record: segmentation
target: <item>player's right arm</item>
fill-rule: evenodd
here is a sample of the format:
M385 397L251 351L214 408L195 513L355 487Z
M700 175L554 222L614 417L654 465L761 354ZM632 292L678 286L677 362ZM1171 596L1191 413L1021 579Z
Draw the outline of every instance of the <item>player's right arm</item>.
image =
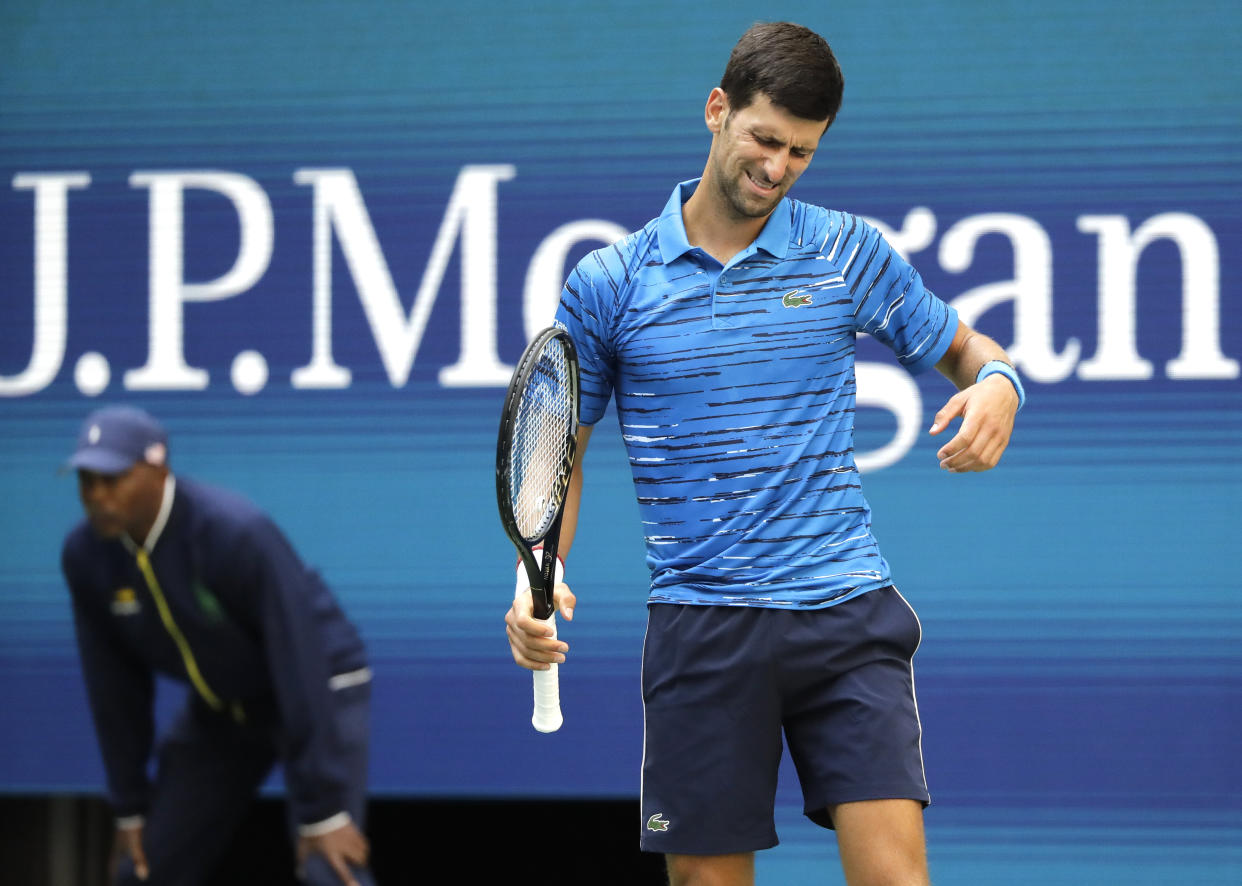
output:
M616 245L589 253L574 268L564 286L554 323L568 333L575 344L580 368L580 417L575 462L562 514L558 551L563 562L567 557L575 537L583 485L583 467L587 445L594 425L602 416L612 395L615 360L611 341L614 318L621 296L617 283L631 278L625 258L633 250L619 249ZM506 631L515 663L530 670L549 670L551 664L564 661L569 645L553 635L553 627L534 618L531 595L524 569L518 568L517 586L513 602L505 617ZM569 586L558 579L553 594L553 607L567 621L572 621L576 599Z
M519 566L517 572L519 587L512 604L505 617L506 631L515 662L522 667L533 670L547 670L552 662L563 662L569 647L562 639L550 637L554 630L533 616L533 605L525 570ZM578 429L576 457L562 516L559 551L562 559L567 557L575 536L583 485L583 460L593 426L583 425ZM558 582L554 590L554 605L557 612L568 621L572 621L576 597L565 582Z

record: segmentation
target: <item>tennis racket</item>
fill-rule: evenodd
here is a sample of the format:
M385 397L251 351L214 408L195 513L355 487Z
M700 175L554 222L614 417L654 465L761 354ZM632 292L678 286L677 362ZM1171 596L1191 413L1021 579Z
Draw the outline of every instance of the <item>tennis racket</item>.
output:
M576 352L568 334L554 326L541 331L524 351L506 393L499 430L496 470L497 499L503 528L517 550L530 582L534 617L548 622L556 633L553 600L561 518L575 458L579 411L579 374ZM558 665L554 662L548 671L533 671L534 697L533 726L540 732L553 732L561 727ZM542 544L542 559L537 560L533 549Z

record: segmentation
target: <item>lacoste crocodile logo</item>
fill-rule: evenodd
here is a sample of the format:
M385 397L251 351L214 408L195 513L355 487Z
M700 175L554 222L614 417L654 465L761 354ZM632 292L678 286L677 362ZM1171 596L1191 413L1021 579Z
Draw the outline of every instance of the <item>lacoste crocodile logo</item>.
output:
M662 818L660 811L652 815L648 820L646 826L649 831L658 832L665 832L668 830L670 823L668 820Z
M782 305L786 308L793 308L797 307L808 306L812 304L812 296L809 294L803 294L796 290L794 290L785 294L782 299Z

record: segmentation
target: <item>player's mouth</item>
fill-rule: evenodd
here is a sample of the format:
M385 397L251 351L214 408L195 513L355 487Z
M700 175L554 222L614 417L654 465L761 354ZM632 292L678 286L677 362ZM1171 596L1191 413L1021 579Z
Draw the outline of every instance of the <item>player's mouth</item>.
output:
M760 179L755 177L750 171L746 171L746 175L749 181L756 190L766 195L770 195L776 192L780 183L772 183L767 181L766 178Z

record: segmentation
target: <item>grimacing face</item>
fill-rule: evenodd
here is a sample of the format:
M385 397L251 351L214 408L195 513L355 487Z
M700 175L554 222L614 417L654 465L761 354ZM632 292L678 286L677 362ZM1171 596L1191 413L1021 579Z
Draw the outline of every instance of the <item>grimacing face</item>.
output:
M159 511L167 469L140 462L120 474L105 474L83 469L78 470L79 495L88 520L96 533L105 538L115 538L125 533L138 543L144 541Z
M709 97L705 115L713 140L708 162L708 176L727 210L737 220L763 218L771 212L809 165L829 120L805 120L773 104L762 92L747 106L739 110L732 110L722 89L716 88Z

